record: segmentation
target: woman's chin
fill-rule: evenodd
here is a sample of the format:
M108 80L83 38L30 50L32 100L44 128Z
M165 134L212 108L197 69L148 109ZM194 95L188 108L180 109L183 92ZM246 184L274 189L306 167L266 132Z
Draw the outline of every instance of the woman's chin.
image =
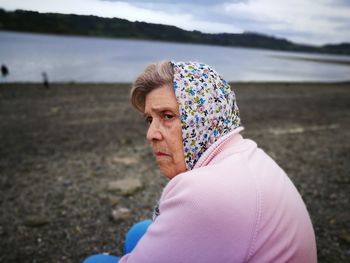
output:
M158 163L161 174L166 177L170 179L171 179L176 176L176 174L174 170L170 167L167 165Z

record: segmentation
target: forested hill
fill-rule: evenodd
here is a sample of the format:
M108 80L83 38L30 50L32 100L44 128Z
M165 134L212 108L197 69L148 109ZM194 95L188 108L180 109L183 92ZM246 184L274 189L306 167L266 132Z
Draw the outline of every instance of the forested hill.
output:
M230 33L212 34L208 34L197 31L188 31L172 26L139 22L131 22L127 20L115 18L103 18L94 16L68 15L52 13L41 13L29 11L18 10L11 12L0 9L0 30L46 33L68 35L78 35L104 37L137 39L156 40L174 42L207 44L225 46L249 47L289 51L301 51L322 53L343 54L350 54L350 43L344 43L337 45L331 45L317 46L297 44L287 40L255 33L229 34Z

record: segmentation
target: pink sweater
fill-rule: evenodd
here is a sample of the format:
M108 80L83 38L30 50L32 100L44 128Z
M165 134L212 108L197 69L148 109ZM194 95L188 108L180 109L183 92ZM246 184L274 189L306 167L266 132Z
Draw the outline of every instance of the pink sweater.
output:
M151 225L132 252L121 258L120 263L191 263L198 262L202 263L249 262L285 262L310 263L317 262L315 236L309 216L303 201L293 184L281 168L263 151L252 140L244 139L239 133L243 128L238 128L218 141L207 150L197 163L195 169L178 175L169 182L162 193L159 206L160 214Z

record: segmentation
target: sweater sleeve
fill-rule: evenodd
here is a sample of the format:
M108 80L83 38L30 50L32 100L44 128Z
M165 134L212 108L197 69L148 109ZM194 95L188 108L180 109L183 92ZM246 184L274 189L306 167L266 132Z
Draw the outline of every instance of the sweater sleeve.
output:
M182 174L171 180L164 190L159 206L160 214L150 226L133 251L121 258L120 263L134 263L139 262L148 263L166 262L170 263L191 262L243 262L248 250L251 238L249 229L252 229L254 222L253 216L254 212L240 205L228 209L226 202L232 204L232 199L237 198L234 192L221 193L222 185L217 181L214 186L212 180L206 180L205 174L201 173L199 181L196 175ZM249 200L252 204L247 207L255 207L255 202L251 197L251 193L246 193Z

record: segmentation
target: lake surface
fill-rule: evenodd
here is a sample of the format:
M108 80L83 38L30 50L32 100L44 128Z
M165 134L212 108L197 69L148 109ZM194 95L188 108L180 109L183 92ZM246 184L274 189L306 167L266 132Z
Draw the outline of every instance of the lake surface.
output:
M321 82L350 80L350 65L345 65L325 63L285 58L289 57L297 58L301 57L322 60L337 60L350 61L350 56L325 55L302 53L273 51L257 49L222 47L203 45L170 43L151 41L112 39L89 37L61 36L0 31L0 64L6 64L10 71L7 82L26 81L42 81L42 72L46 72L51 81L66 82L131 82L142 70L147 64L161 60L190 61L198 61L206 63L212 66L228 81L321 81Z

